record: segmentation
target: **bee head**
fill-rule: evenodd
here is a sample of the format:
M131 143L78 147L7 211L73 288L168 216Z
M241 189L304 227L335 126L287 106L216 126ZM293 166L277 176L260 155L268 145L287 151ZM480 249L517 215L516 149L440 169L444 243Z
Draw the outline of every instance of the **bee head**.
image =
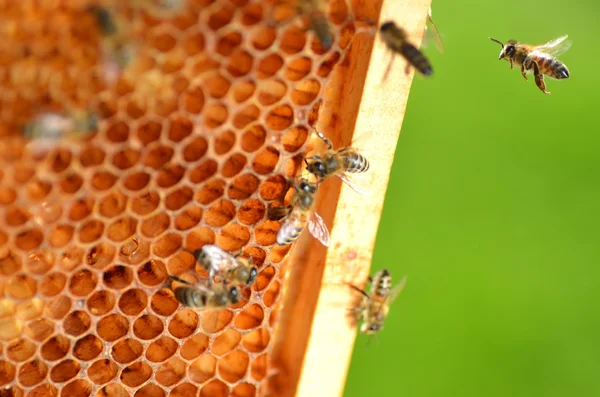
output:
M499 55L499 60L506 59L511 59L516 53L516 41L512 40L509 41L505 44L498 40L490 37L489 39L501 45L502 49Z
M253 284L256 279L257 275L258 275L258 271L256 267L252 267L249 272L246 282L247 285L249 286Z
M239 302L240 298L240 292L238 288L239 287L234 286L230 288L227 295L229 300L232 304L235 304Z
M371 324L367 323L363 323L361 326L361 333L369 335L372 335L382 330L383 328L384 327L380 324L373 323Z
M297 190L312 194L316 193L317 188L316 184L312 183L305 179L303 179L298 183L297 188Z
M319 178L323 178L326 176L327 170L325 164L320 157L315 156L315 157L310 158L310 163L307 159L307 170Z

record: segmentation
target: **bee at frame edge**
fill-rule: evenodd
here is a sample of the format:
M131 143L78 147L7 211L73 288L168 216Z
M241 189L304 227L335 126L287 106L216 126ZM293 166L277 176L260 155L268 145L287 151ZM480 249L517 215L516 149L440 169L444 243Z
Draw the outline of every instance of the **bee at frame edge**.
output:
M390 306L404 287L406 283L406 277L403 277L399 284L392 288L392 276L386 268L377 272L373 278L369 277L370 289L370 294L353 285L349 286L362 294L362 300L359 307L349 309L356 317L357 320L363 320L359 331L364 334L372 335L383 330L384 322L388 315Z
M237 304L240 300L241 293L237 286L227 286L224 284L214 284L210 286L199 284L193 284L173 275L169 275L170 287L174 294L176 299L183 305L191 308L202 309L223 308L231 304ZM172 282L175 281L184 285L173 287Z
M290 205L283 207L273 207L269 209L269 219L274 220L286 217L277 234L277 244L281 246L291 244L297 240L307 225L310 233L324 245L329 247L330 241L330 235L327 227L323 219L313 210L316 200L316 196L318 189L318 184L305 178L299 178L294 185L294 192Z
M307 171L311 173L318 179L319 183L331 176L337 176L344 181L347 185L360 194L365 194L368 192L360 188L353 182L349 174L360 174L366 172L370 166L368 159L352 147L345 147L338 150L332 150L333 144L323 134L317 131L317 136L324 141L329 148L323 156L315 155L304 159Z
M546 89L546 85L544 81L544 75L554 79L565 79L571 76L565 64L557 59L556 57L564 53L571 47L572 43L568 38L568 34L563 36L539 45L530 45L511 40L505 43L490 37L490 40L501 45L502 49L499 55L499 60L506 59L510 64L510 68L513 69L515 65L520 67L522 76L528 81L526 74L529 72L533 73L537 87L545 94L550 94Z
M333 35L326 15L320 8L317 0L297 0L297 6L301 14L305 15L308 20L310 29L314 32L324 49L329 49L333 43Z
M215 245L209 244L193 252L195 258L199 265L209 273L209 278L208 282L211 286L215 275L222 274L224 281L228 284L236 284L245 287L250 287L254 282L258 274L258 268L252 264L253 258L235 257L228 252Z
M431 76L433 72L432 67L428 59L424 56L420 50L407 40L407 32L403 29L399 27L392 21L387 21L381 25L380 30L381 37L392 55L391 59L384 74L383 81L387 79L393 63L396 54L400 55L406 59L407 63L405 70L406 75L410 72L410 66L414 66L417 71L426 76Z

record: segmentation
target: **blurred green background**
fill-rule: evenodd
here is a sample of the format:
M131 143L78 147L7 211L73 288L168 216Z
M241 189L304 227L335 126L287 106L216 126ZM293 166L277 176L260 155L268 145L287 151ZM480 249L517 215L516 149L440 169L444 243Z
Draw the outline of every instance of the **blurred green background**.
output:
M433 42L424 49L435 69L432 79L415 77L402 129L374 253L373 272L387 266L398 281L403 274L408 276L407 286L394 304L384 330L367 348L368 337L358 336L344 396L415 396L548 396L567 397L600 396L600 213L600 137L598 133L600 4L597 0L528 2L516 0L497 2L455 0L451 2L433 1L433 17L445 43L445 54L438 53ZM489 35L504 42L512 38L535 45L568 33L574 46L560 58L568 65L572 78L560 81L546 79L549 96L542 95L531 77L527 83L506 61L497 61L500 46L487 40Z

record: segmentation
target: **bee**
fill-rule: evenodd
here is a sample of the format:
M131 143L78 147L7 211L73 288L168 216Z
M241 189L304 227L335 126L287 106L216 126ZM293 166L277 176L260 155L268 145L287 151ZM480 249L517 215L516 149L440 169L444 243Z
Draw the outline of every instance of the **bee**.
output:
M176 281L185 285L174 287L170 284L175 296L175 297L182 305L193 308L222 308L232 304L237 304L240 300L240 289L236 286L227 286L224 284L214 284L210 286L199 284L192 284L178 277L170 275L170 281Z
M218 273L224 274L224 278L227 282L242 285L249 288L254 282L258 274L258 269L252 265L252 258L248 259L239 257L235 257L219 247L215 245L204 245L203 247L193 252L193 254L200 266L209 273L209 285L211 285L215 275Z
M133 60L135 51L130 39L124 27L124 24L118 21L114 11L104 7L94 5L88 7L88 11L93 15L101 37L101 48L104 60L104 78L109 83L114 83L125 67L127 67Z
M163 16L181 12L185 4L185 0L131 0L131 4L135 7L139 9L145 10L157 16Z
M277 245L287 245L297 240L307 224L310 233L324 245L329 247L330 241L330 235L327 227L324 221L313 209L315 202L315 198L318 187L317 183L312 182L305 178L300 178L294 185L295 190L290 205L286 207L274 207L269 209L269 219L280 219L287 216L277 235Z
M398 54L404 57L408 61L405 71L408 74L410 70L410 65L414 66L416 70L426 76L431 76L433 72L432 67L429 61L414 45L407 41L407 34L405 30L399 27L392 21L387 21L380 28L381 37L391 53L392 53L392 57L385 72L383 80L385 81L391 69L392 64L395 58L393 55Z
M333 35L326 15L320 8L317 0L298 0L297 5L300 13L306 16L309 25L309 29L313 31L325 49L329 49L333 43Z
M321 181L331 176L337 176L345 182L351 188L361 194L365 194L367 192L358 187L349 176L349 174L357 174L366 172L370 165L368 159L362 155L355 149L351 147L345 147L336 151L332 149L333 145L323 134L317 131L317 136L325 142L329 148L323 156L316 155L305 159L307 171L311 173Z
M374 277L368 279L371 286L370 294L353 285L351 287L362 294L363 298L361 303L358 307L349 309L354 313L358 320L362 319L362 323L360 329L361 333L369 335L375 334L383 329L384 321L388 315L390 306L404 287L406 282L406 277L403 277L399 284L392 287L392 276L386 268L376 273Z
M529 72L533 72L537 87L545 94L551 94L546 89L546 85L544 81L544 75L556 79L565 79L570 77L569 71L565 64L557 59L556 57L564 53L571 47L572 43L568 38L568 34L539 45L530 45L516 42L515 40L511 40L504 44L500 41L490 37L489 39L501 45L502 49L499 56L499 60L505 59L509 61L512 70L514 65L520 66L522 76L528 81L526 74Z

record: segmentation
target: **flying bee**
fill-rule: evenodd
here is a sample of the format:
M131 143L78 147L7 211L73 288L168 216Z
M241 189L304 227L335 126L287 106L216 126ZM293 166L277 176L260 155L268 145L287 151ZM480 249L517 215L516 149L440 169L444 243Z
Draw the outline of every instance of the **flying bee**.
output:
M309 29L313 31L325 49L329 49L333 43L333 35L326 15L320 8L317 0L297 0L297 6L301 14L305 15L308 21Z
M291 205L284 207L274 207L269 209L269 219L279 219L286 217L277 235L277 245L287 245L297 240L304 229L308 225L309 232L325 246L329 246L330 242L330 235L327 227L323 219L313 210L318 187L317 183L314 183L305 178L301 178L294 184L294 193L291 201Z
M101 37L101 48L104 60L104 78L110 84L114 83L122 72L133 60L135 51L132 43L122 21L118 20L114 11L104 7L94 5L88 7L88 11L92 14L96 22L97 27Z
M215 245L204 245L203 247L193 252L193 254L200 266L209 273L209 285L211 285L215 275L219 273L223 274L225 281L247 287L251 286L254 282L258 274L258 269L251 264L254 260L240 257L235 257L226 251Z
M362 155L355 149L351 147L345 147L336 151L332 149L333 145L323 134L317 131L317 136L325 142L329 148L323 156L316 155L305 159L307 171L313 174L321 181L331 176L337 176L344 181L347 185L360 194L366 194L366 190L362 189L355 184L348 174L359 174L367 171L370 165L368 159Z
M569 71L565 64L557 59L556 57L564 53L571 47L572 43L568 38L568 34L539 45L530 45L516 42L515 40L510 40L505 44L498 40L490 37L489 39L501 45L502 49L499 56L499 60L505 59L509 61L512 70L514 65L520 66L522 76L527 80L527 73L533 73L537 87L545 94L551 94L546 89L546 85L544 81L544 75L554 79L565 79L570 77Z
M210 286L199 284L192 284L178 277L170 275L170 281L176 281L184 285L174 287L170 284L176 298L182 305L193 308L222 308L232 304L237 304L240 300L240 289L236 286L227 286L224 284L214 284Z
M390 306L404 287L406 282L406 277L403 277L399 284L392 287L392 276L386 268L376 273L374 277L368 279L371 285L370 294L353 285L351 287L362 294L363 298L359 306L350 310L354 313L358 320L363 320L359 331L364 334L372 335L382 330L385 320L388 315Z
M405 30L399 27L392 21L387 21L380 28L381 37L388 49L392 54L392 56L385 73L383 80L385 81L390 71L395 58L394 54L398 54L404 57L407 61L407 65L405 69L405 73L408 74L410 70L410 66L414 66L416 70L426 76L431 76L433 72L432 67L428 59L412 44L407 39L407 34Z

